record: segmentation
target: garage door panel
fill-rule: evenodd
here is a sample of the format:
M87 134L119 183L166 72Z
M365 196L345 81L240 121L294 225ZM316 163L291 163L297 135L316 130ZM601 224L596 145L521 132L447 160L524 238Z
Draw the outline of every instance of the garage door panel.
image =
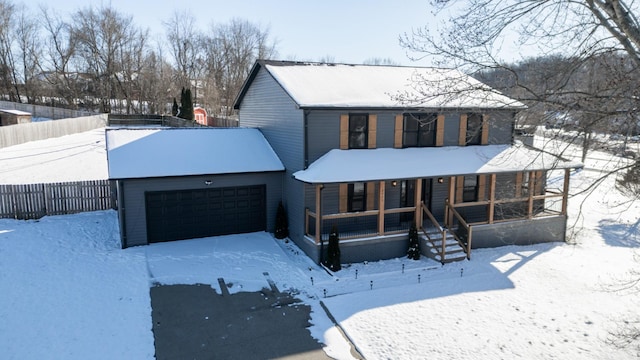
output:
M150 192L145 193L147 224L147 235L149 243L156 242L195 238L266 230L266 186L262 185L251 186L205 189Z

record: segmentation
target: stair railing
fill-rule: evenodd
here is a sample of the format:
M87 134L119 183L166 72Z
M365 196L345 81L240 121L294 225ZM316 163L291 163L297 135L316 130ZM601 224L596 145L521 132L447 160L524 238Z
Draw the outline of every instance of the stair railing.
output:
M431 222L434 227L440 231L442 238L442 243L440 251L440 258L443 264L445 260L446 244L446 229L442 227L438 221L435 218L423 201L422 200L420 206L423 212ZM421 228L423 232L429 240L433 243L433 242L423 226L423 224L420 224Z

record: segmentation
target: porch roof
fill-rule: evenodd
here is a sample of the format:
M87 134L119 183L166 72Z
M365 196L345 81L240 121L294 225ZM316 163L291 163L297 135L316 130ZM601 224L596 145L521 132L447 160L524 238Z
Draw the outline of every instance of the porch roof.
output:
M391 148L338 150L333 149L311 164L307 169L295 172L292 177L303 182L312 184L357 182L454 176L464 175L502 173L584 167L581 163L564 159L549 153L520 144L512 145L459 146L412 148L397 149Z

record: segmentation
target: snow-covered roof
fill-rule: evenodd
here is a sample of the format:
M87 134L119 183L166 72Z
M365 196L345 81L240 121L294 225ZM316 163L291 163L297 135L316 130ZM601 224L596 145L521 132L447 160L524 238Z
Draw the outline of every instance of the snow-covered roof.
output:
M15 115L24 116L31 115L31 113L19 110L11 109L0 109L0 113L1 112L7 113Z
M501 173L569 168L582 168L582 163L565 160L548 153L518 144L516 145L502 145L407 148L401 149L388 148L370 149L332 150L314 162L306 169L293 174L294 178L307 183L335 183L422 178L479 174Z
M456 70L420 67L332 64L277 61L260 61L256 65L238 98L235 107L239 107L245 92L259 68L263 66L296 103L300 108L457 108L524 108L525 105L504 95L473 78Z
M198 175L257 172L282 171L284 166L264 137L258 129L242 128L147 128L143 129L108 129L106 133L109 179L116 179Z

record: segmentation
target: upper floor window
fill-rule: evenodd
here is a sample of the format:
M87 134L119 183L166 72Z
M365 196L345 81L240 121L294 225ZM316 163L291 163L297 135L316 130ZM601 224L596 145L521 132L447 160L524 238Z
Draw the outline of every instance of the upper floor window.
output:
M427 147L436 146L436 136L437 114L404 114L403 139L403 147Z
M478 177L474 175L472 176L464 176L463 198L462 201L465 202L474 202L478 200Z
M356 183L350 183L348 186L348 212L366 211L366 183L362 182Z
M368 146L368 114L349 114L349 149L366 149Z
M469 113L467 116L466 141L466 145L480 145L482 142L483 123L483 119L482 114L474 113Z

